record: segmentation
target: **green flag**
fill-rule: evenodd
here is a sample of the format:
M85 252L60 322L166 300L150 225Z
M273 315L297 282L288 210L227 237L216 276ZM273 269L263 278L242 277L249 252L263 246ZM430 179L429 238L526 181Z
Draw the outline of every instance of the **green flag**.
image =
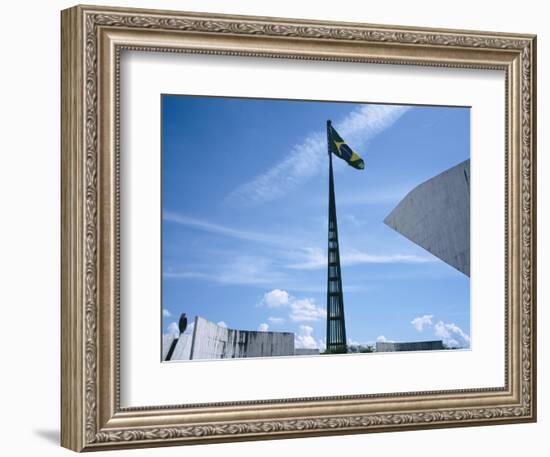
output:
M329 151L347 162L351 166L357 169L361 170L365 168L364 160L355 152L350 148L333 127L329 124Z

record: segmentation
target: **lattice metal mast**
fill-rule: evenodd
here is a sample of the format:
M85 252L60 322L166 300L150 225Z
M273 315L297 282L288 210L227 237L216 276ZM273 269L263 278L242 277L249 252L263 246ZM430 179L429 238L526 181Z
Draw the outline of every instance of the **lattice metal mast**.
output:
M332 159L332 154L330 145L331 139L331 121L327 120L327 141L329 160L329 203L328 226L328 254L327 289L327 323L326 348L328 353L343 353L347 352L345 321L339 249L334 183Z

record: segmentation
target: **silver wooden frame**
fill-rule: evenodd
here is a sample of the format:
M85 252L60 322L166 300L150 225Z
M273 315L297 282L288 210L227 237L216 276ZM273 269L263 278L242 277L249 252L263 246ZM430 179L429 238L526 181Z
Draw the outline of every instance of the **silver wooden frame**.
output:
M536 328L535 324L536 284L535 145L536 37L528 35L432 29L179 12L79 6L62 11L62 445L75 451L261 439L534 421L536 417ZM505 70L506 136L505 198L506 202L505 246L506 272L505 387L455 391L292 399L122 409L119 404L118 353L119 266L118 261L118 180L119 58L125 49L281 58L400 64Z

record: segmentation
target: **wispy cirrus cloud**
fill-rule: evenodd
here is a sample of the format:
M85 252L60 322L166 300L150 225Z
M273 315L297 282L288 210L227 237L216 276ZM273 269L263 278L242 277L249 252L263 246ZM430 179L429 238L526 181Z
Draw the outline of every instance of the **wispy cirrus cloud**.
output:
M343 251L340 259L341 265L348 266L362 264L369 264L412 263L424 263L437 261L431 257L408 254L390 254L382 255L372 254L358 250L350 250L348 251ZM302 261L287 265L287 268L299 270L315 270L327 267L327 256L325 250L318 248L302 248Z
M303 141L293 146L290 153L283 160L255 178L232 191L226 198L226 202L233 204L255 205L281 198L324 170L323 163L326 159L326 133L322 131L316 131L306 136ZM367 142L393 125L411 107L392 105L364 105L350 112L343 120L334 123L335 127L344 138L357 149L361 149Z
M222 263L194 266L194 270L184 268L178 271L167 271L163 272L163 277L167 279L194 279L207 281L225 285L270 285L288 280L287 276L282 272L276 269L270 260L263 257L242 255L234 258L230 261Z
M167 279L200 280L226 285L274 285L284 283L289 288L294 290L318 292L319 287L314 287L309 283L304 284L297 281L293 270L319 270L327 267L327 257L325 249L305 245L302 238L287 233L286 237L278 234L257 232L221 224L175 212L165 211L162 216L164 221L181 225L186 228L211 234L214 236L237 239L256 243L259 247L252 256L233 251L221 251L211 252L204 262L191 265L176 265L164 270L163 277ZM436 261L433 256L423 256L408 254L374 254L359 250L344 250L341 254L341 265L346 266L364 264L423 263ZM348 285L347 292L349 292L359 287Z
M167 222L175 223L189 228L233 238L250 241L271 244L280 244L284 242L276 237L257 232L238 229L187 216L176 212L165 211L163 214L163 220Z

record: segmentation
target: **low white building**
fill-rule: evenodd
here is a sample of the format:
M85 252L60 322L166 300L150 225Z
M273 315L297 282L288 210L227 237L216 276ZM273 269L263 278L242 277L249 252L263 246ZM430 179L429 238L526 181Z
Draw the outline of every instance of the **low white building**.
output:
M163 347L162 360L184 360L240 358L286 356L295 355L294 340L294 332L270 332L241 330L231 329L211 322L196 315L192 333L184 333L179 336L173 335L163 335Z

